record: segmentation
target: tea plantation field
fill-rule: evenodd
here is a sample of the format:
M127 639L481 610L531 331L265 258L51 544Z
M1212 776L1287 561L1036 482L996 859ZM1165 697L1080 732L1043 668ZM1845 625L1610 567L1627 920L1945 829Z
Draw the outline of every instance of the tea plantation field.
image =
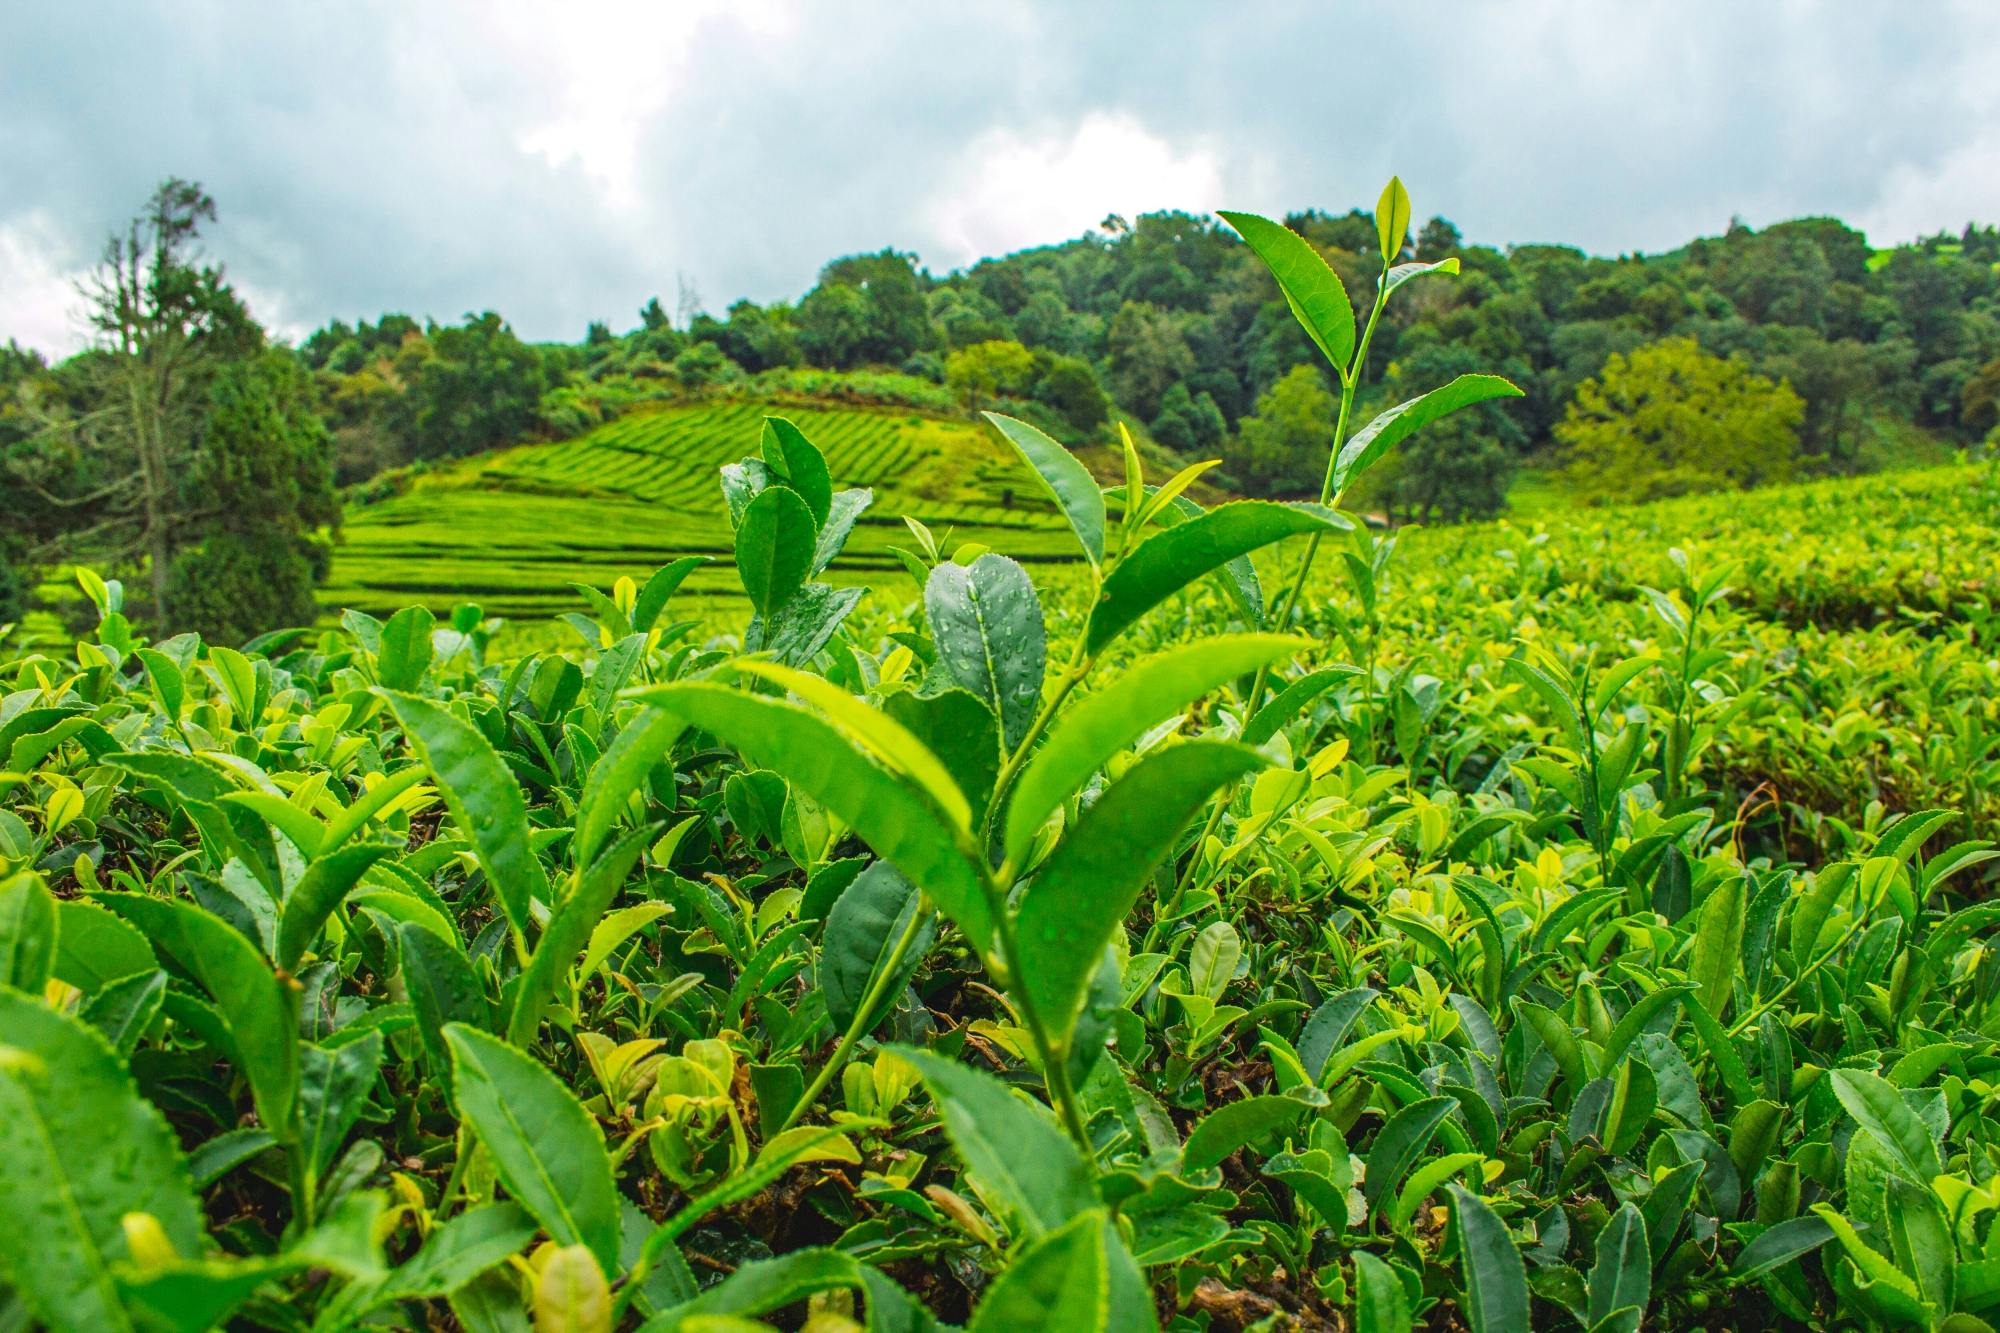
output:
M575 604L574 584L602 586L687 554L713 555L720 562L693 574L687 588L718 616L745 605L725 565L733 538L717 502L717 468L754 451L765 412L787 415L826 453L835 485L871 487L876 500L858 526L836 581L866 584L904 576L888 546L911 544L900 515L907 514L962 539L1001 547L1030 562L1066 557L1054 507L1010 470L1001 441L983 426L889 410L728 402L676 406L628 415L572 441L523 446L448 466L418 479L407 494L349 510L323 605L384 613L418 602L442 613L459 601L478 601L489 613L524 622L545 619Z

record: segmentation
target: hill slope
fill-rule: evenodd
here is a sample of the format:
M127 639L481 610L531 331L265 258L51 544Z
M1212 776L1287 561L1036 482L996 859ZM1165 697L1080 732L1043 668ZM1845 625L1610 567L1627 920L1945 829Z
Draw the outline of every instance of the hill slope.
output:
M728 401L674 405L624 416L572 441L518 447L465 460L418 478L406 494L348 510L343 540L320 598L331 613L347 607L383 614L417 601L441 613L465 599L514 619L544 618L575 607L574 583L606 587L621 574L642 577L671 558L692 553L718 557L717 564L696 572L686 587L726 614L740 597L728 564L733 541L721 508L717 469L757 450L764 415L787 415L825 452L837 486L868 486L877 497L833 571L835 581L872 584L905 577L889 546L910 544L899 515L907 513L961 540L988 541L1028 561L1065 558L1068 548L1052 505L1034 489L1004 445L984 426L887 409Z

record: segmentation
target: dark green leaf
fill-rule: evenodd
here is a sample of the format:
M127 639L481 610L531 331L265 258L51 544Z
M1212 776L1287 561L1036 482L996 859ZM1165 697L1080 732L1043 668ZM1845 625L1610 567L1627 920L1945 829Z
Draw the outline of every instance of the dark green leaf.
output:
M1027 462L1071 526L1087 558L1094 564L1101 564L1104 558L1105 510L1102 494L1090 473L1065 447L1028 423L989 411L983 415Z
M988 552L968 567L946 562L932 571L925 590L925 609L940 660L954 681L991 707L1001 720L1005 743L1011 748L1022 740L1039 706L1046 667L1047 645L1041 606L1029 575L1017 562Z
M745 509L735 535L735 555L739 576L757 614L767 620L797 593L810 571L817 539L817 527L809 507L799 494L785 487L772 487L758 494Z
M1271 272L1295 317L1332 366L1344 376L1354 348L1356 332L1353 306L1342 282L1310 241L1285 226L1254 214L1224 211L1217 213L1242 236Z
M1335 467L1333 492L1337 499L1399 442L1429 423L1467 406L1501 397L1521 397L1522 391L1502 377L1481 374L1465 374L1438 388L1383 411L1344 443Z

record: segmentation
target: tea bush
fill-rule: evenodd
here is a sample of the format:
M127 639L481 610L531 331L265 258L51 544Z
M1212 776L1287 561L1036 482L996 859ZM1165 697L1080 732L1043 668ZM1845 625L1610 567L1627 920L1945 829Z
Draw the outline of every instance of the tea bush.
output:
M1107 489L1033 426L991 418L1081 559L1044 588L1010 556L910 525L896 557L922 589L905 618L832 574L872 495L835 487L823 453L789 420L761 422L758 453L721 469L727 548L749 613L738 634L706 643L674 611L705 555L581 595L582 654L498 655L484 612L408 610L231 647L136 636L116 585L83 575L99 624L71 653L19 652L0 708L0 1193L7 1321L63 1328L856 1328L1636 1328L1694 1324L1978 1328L2000 1302L1993 923L1990 621L1957 548L1923 581L1887 541L1820 571L1768 510L1712 549L1636 558L1613 532L1560 568L1546 534L1508 526L1388 538L1341 514L1347 488L1413 430L1513 386L1471 375L1349 430L1375 318L1395 288L1453 265L1384 268L1362 321L1315 252L1277 224L1234 214L1343 388L1321 504L1193 503L1194 468L1154 485L1128 445L1126 482ZM1785 575L1881 612L1817 618ZM1970 526L1992 514L1965 485L1937 502ZM1376 216L1401 235L1409 200L1393 182Z

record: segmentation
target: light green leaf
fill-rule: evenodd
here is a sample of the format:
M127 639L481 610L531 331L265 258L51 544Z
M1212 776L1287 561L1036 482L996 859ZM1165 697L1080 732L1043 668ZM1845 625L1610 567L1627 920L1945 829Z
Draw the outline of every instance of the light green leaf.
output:
M1019 979L1042 1022L1064 1043L1079 1014L1104 945L1121 929L1142 887L1185 826L1218 788L1269 762L1257 752L1225 741L1192 741L1151 752L1100 797L1039 870L1022 898L1016 927L1022 975Z
M785 487L772 487L759 493L747 506L735 533L735 554L739 576L757 614L767 621L798 592L810 570L818 534L812 513L801 495Z
M794 423L784 417L766 416L762 426L761 451L766 465L805 502L816 528L827 522L833 498L831 479L824 456Z
M824 714L889 770L906 778L928 794L954 821L954 828L970 831L971 811L957 782L941 760L899 722L822 677L750 658L736 663L738 671L774 682Z
M656 708L644 711L627 723L591 771L579 800L573 854L576 865L589 865L603 841L625 811L629 799L655 767L664 760L685 729L685 722Z
M1192 1174L1216 1166L1238 1149L1297 1121L1311 1107L1308 1102L1286 1096L1261 1095L1242 1098L1225 1104L1210 1112L1191 1131L1183 1148L1183 1173Z
M1012 1333L1016 1330L1070 1328L1127 1333L1155 1327L1149 1304L1142 1311L1117 1298L1114 1249L1123 1250L1103 1211L1091 1211L1026 1246L982 1295L966 1333Z
M620 1218L610 1159L596 1122L557 1077L538 1062L483 1032L454 1022L443 1030L455 1065L454 1101L462 1118L474 1128L492 1158L502 1184L559 1245L585 1245L605 1270L617 1265Z
M298 1081L298 1004L294 990L279 980L251 941L224 921L190 902L133 893L104 893L97 900L146 934L155 948L193 975L219 1006L236 1049L233 1054L250 1083L259 1116L267 1130L286 1143L295 1135L294 1113Z
M0 983L31 994L40 994L50 979L57 955L58 921L55 900L40 875L25 870L0 881Z
M1086 650L1094 656L1164 599L1236 558L1292 535L1350 529L1353 523L1335 512L1316 506L1249 500L1227 503L1151 536L1124 558L1103 584L1103 597L1091 613L1086 638Z
M1395 1272L1388 1264L1367 1251L1357 1250L1353 1255L1356 1280L1356 1333L1409 1333L1414 1325L1407 1293Z
M1255 214L1224 211L1219 213L1246 241L1271 272L1295 317L1332 366L1345 377L1354 348L1356 331L1353 306L1343 283L1311 243L1289 228Z
M318 935L325 922L370 867L395 849L379 844L353 844L312 861L281 907L277 932L276 963L282 968L292 972Z
M604 1272L590 1250L580 1244L556 1248L543 1262L536 1285L533 1305L535 1333L610 1333L612 1326L612 1302Z
M508 1026L508 1041L525 1049L533 1043L543 1012L582 951L586 948L592 931L602 919L659 826L651 825L629 830L601 854L581 876L574 890L557 906L519 981L515 1008Z
M641 697L732 744L754 763L783 772L789 782L838 816L880 855L914 881L982 950L990 944L991 925L975 864L950 833L949 822L933 799L872 762L828 722L798 706L698 681L653 688Z
M1731 875L1710 892L1697 917L1689 976L1706 1011L1720 1021L1733 996L1733 984L1742 963L1742 949L1745 926L1745 882L1740 875Z
M432 661L434 649L431 634L435 624L435 616L424 606L411 606L399 610L383 625L377 661L377 679L379 684L391 690L406 691L415 689Z
M517 933L525 933L530 923L529 904L536 899L548 900L545 874L530 845L526 804L514 775L475 727L437 704L414 696L385 691L380 693L400 721L413 749L431 774L458 827L472 842L506 917Z
M1011 1090L995 1077L922 1050L901 1046L889 1048L916 1065L942 1117L947 1132L972 1177L989 1199L1015 1216L1029 1236L1055 1230L1092 1207L1096 1200L1088 1167L1046 1109Z
M1388 261L1400 253L1411 222L1412 208L1408 192L1399 177L1392 176L1378 199L1375 216L1380 252Z
M53 975L88 995L94 993L111 981L156 967L156 955L144 933L115 914L89 900L76 899L57 902L57 949L53 965Z
M0 987L0 1201L11 1223L0 1231L0 1265L34 1321L47 1328L122 1330L131 1328L111 1268L129 1257L122 1220L128 1213L148 1213L177 1252L193 1256L203 1247L204 1231L199 1205L173 1134L157 1110L140 1097L118 1056L95 1031L17 991Z
M1250 633L1197 642L1142 660L1121 673L1114 681L1060 714L1048 737L1020 774L1005 820L1005 848L1008 861L1018 863L1049 813L1079 790L1104 763L1154 725L1184 708L1192 701L1235 678L1309 646L1307 639Z
M1522 396L1522 391L1502 377L1482 374L1465 374L1436 389L1385 410L1349 438L1342 447L1334 469L1333 490L1336 500L1398 443L1425 426L1464 407L1497 398Z
M982 414L1024 458L1068 521L1088 559L1097 566L1103 563L1106 519L1102 493L1088 470L1062 445L1028 423L990 411Z

